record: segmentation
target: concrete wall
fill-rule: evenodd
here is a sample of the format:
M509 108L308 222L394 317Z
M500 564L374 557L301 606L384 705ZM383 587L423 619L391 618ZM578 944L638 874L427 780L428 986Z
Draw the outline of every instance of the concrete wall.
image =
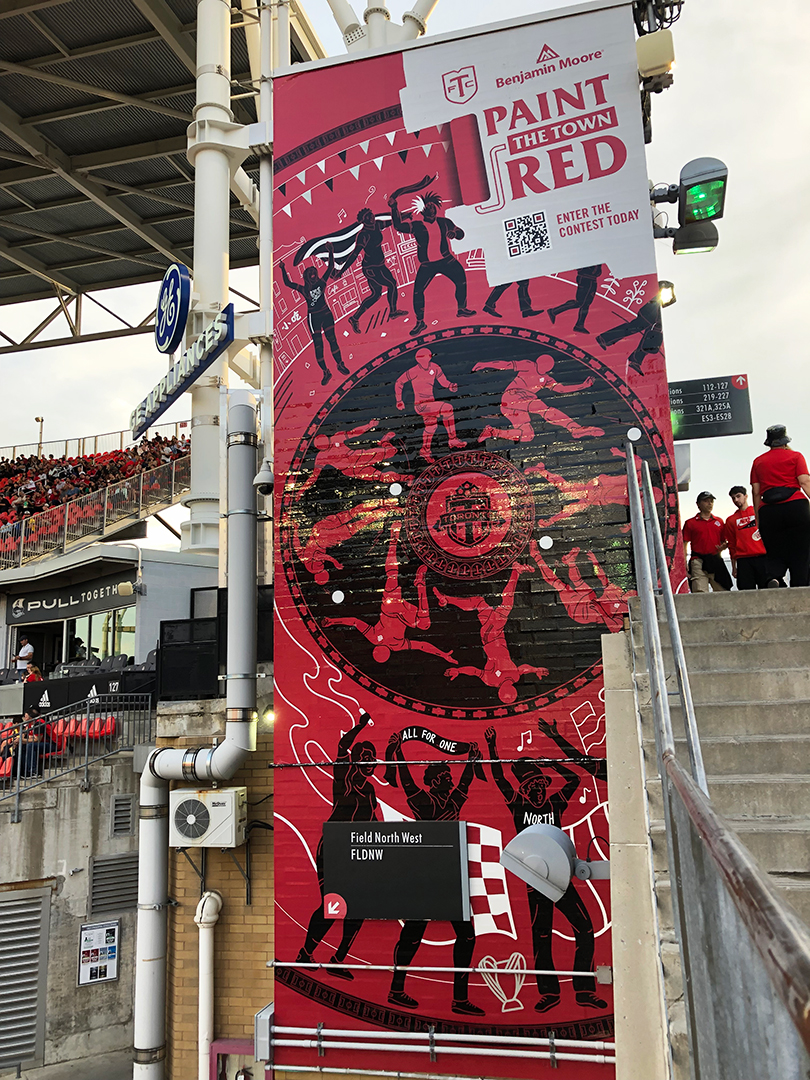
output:
M136 914L134 909L88 918L90 857L132 851L138 846L136 836L110 839L110 811L112 794L137 792L137 778L131 769L131 755L123 754L91 767L91 790L80 791L81 772L27 791L22 798L22 821L16 825L10 821L13 800L0 802L0 890L51 887L44 1065L86 1058L132 1045L132 999ZM121 920L119 979L115 982L77 987L77 975L80 925L88 921Z
M274 955L273 924L273 833L258 827L250 835L252 905L245 904L245 882L229 853L214 849L207 850L206 887L220 892L225 902L215 932L215 1039L253 1039L253 1015L274 998L272 970L265 965ZM169 893L177 903L169 912L168 1051L167 1080L197 1080L197 989L198 933L193 917L200 895L200 881L182 854L170 851ZM259 728L256 751L228 784L248 787L248 821L273 822L273 728L267 711L272 708L272 678L259 679ZM212 738L225 736L225 699L161 704L158 709L158 745L195 746L210 744ZM245 848L233 850L241 866L245 865ZM188 852L199 867L200 851ZM259 671L272 672L271 665L259 665Z
M150 650L156 647L159 636L161 620L185 619L190 617L190 589L217 586L217 571L216 560L201 556L189 556L184 553L143 550L142 576L147 588L146 595L138 598L136 623L136 662L143 662Z

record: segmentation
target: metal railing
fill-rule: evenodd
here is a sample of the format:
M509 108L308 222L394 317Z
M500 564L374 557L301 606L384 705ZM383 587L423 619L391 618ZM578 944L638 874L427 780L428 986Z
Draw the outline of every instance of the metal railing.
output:
M669 873L675 923L681 953L692 1078L698 1080L805 1080L810 1073L810 935L735 833L715 809L709 796L689 680L648 465L643 463L643 507L632 446L627 447L627 469L633 541L659 771L662 787ZM660 594L672 646L678 691L668 692L655 594ZM690 767L688 772L676 755L669 696L680 698Z
M132 438L131 429L61 440L35 441L27 444L0 446L0 458L4 457L13 459L19 456L58 457L81 457L123 449L136 444L140 440ZM145 436L147 440L159 434L165 438L179 438L190 433L190 420L151 426Z
M155 733L152 709L152 695L147 693L101 695L86 699L27 721L0 724L0 802L15 798L15 806L12 821L19 822L21 799L24 792L72 772L83 770L82 790L90 790L90 764L138 745L153 742Z
M190 488L190 455L185 455L161 466L91 492L18 522L0 526L0 570L19 567L31 561L62 553L77 545L105 536L171 505Z

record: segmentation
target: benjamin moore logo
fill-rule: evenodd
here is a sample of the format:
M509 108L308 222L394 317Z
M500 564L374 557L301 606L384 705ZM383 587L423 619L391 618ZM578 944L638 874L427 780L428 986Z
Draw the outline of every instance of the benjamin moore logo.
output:
M551 48L548 44L544 44L542 49L535 63L542 64L555 59L559 59L559 54Z
M19 618L25 614L25 597L20 597L13 602L12 607L12 616L15 618Z

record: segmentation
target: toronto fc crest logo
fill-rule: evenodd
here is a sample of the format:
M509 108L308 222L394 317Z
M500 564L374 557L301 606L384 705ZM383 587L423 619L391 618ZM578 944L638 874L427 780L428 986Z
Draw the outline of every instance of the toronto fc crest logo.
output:
M492 497L471 481L467 480L462 483L453 495L446 497L446 510L433 527L435 531L444 531L458 545L473 548L486 541L492 527L504 524L503 520L492 511Z
M446 99L455 104L464 104L476 95L478 88L477 79L474 66L469 66L458 70L446 72L442 76L444 92Z

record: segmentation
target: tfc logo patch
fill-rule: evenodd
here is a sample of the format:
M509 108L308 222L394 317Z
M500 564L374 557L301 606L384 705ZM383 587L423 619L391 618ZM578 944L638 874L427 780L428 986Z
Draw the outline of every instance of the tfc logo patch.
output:
M462 104L472 99L478 90L477 78L474 66L469 66L458 70L446 72L442 76L444 93L447 100L455 104Z
M489 537L492 528L505 524L503 520L492 507L492 496L468 479L462 483L453 494L445 498L445 512L433 526L435 532L445 532L455 544L472 548L477 547Z

